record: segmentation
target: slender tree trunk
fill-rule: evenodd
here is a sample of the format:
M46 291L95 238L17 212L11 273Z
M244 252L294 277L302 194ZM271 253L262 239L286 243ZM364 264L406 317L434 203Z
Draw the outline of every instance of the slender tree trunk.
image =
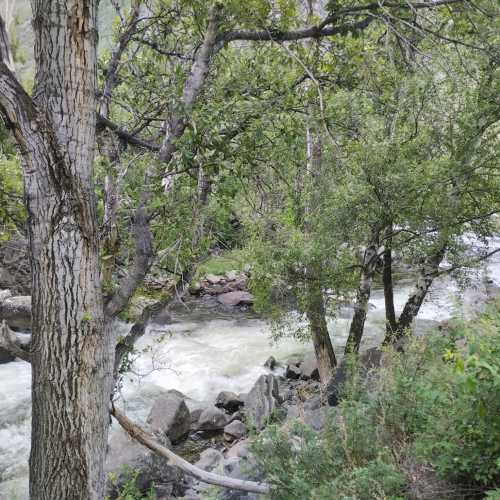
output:
M386 338L385 343L394 342L401 338L410 327L417 316L421 306L434 280L438 273L439 266L444 257L447 245L443 245L432 255L427 259L418 276L416 285L414 290L410 295L399 317L394 333L390 338Z
M329 334L326 319L324 299L321 288L312 280L308 280L307 287L307 306L306 311L317 361L320 378L322 383L327 383L331 378L337 363L335 355Z
M345 348L345 353L358 353L363 334L365 321L367 314L372 284L376 269L378 257L377 246L371 244L365 251L363 259L363 265L361 273L359 286L357 291L356 300L354 308L354 314L350 326L349 334Z
M384 241L383 268L383 281L385 306L386 324L386 339L389 339L396 330L396 319L394 303L393 281L392 266L392 238L389 233L392 233L392 226L386 230L386 237Z

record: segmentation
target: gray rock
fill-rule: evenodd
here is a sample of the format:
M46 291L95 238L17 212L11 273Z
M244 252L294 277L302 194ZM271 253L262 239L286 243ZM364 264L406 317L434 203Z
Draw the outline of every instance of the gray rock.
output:
M268 418L279 406L280 402L279 391L277 379L272 374L267 375L261 375L245 399L245 404L244 411L248 422L253 425L258 429L262 429L265 425Z
M239 439L246 435L247 429L244 423L239 420L235 420L230 423L224 427L224 437L229 441Z
M225 273L225 275L227 280L230 281L234 281L238 278L239 274L238 271L234 270L231 270Z
M212 448L204 450L200 455L200 459L194 464L198 467L206 471L211 471L216 468L223 459L223 456L221 452Z
M212 285L220 284L224 279L223 276L216 275L212 274L208 274L205 278L208 283Z
M264 364L264 367L271 369L269 370L273 370L276 368L277 364L277 363L276 359L272 356L270 356L266 361Z
M12 290L14 294L27 295L31 295L31 270L28 253L28 242L23 238L15 237L10 240L5 242L0 245L0 289L8 289Z
M198 423L198 429L200 430L211 431L222 430L226 425L228 421L226 414L221 410L217 408L213 407L209 407L202 412L199 418Z
M223 391L219 393L216 399L215 406L218 408L222 408L229 412L229 413L233 413L239 410L243 406L243 402L236 393L229 391Z
M167 460L157 455L130 438L127 433L120 428L114 432L109 442L105 466L106 475L113 474L115 481L108 481L107 488L107 494L112 498L116 498L117 492L130 477L130 471L138 471L136 483L141 492L146 493L153 484L160 484L166 488L169 496L181 493L180 485L182 480L183 474L178 468L168 465ZM163 445L170 448L171 444L167 437L163 435L157 437Z
M241 305L252 305L254 301L254 297L251 293L243 291L232 291L234 292L223 293L217 296L217 301L223 305L229 307Z
M315 380L320 380L318 367L316 358L314 354L310 353L305 357L303 362L300 365L300 371L301 373L300 378L304 380L314 379Z
M3 364L11 362L15 360L15 357L10 354L9 352L2 348L0 348L0 364Z
M31 328L31 296L16 296L14 297L10 297L0 302L0 321L4 319L11 328L23 330L27 330Z
M249 439L245 439L236 443L228 450L226 454L227 458L247 458L250 454L250 443Z
M299 366L293 365L295 364L290 364L288 365L287 365L285 374L286 378L294 380L298 380L301 376L302 372Z
M164 433L171 441L175 443L182 439L190 431L191 422L190 413L181 393L177 391L169 391L156 399L148 417L147 423L155 433Z

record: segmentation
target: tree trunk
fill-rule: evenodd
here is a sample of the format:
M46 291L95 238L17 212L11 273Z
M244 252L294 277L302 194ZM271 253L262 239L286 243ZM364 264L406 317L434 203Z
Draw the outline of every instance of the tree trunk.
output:
M104 479L103 467L109 421L109 401L112 384L113 344L110 330L105 328L99 269L99 253L93 180L96 105L95 101L96 29L97 0L83 2L75 0L32 0L36 67L35 86L32 99L25 93L12 74L0 62L0 111L13 132L21 151L27 208L33 285L32 306L32 343L30 356L32 365L32 437L30 461L30 499L35 500L73 499L100 500L103 496Z
M374 275L376 270L378 257L377 248L375 245L370 245L365 251L363 259L363 265L360 278L360 283L357 291L356 302L354 308L354 314L351 322L348 339L345 348L345 353L358 353L363 334L366 317L368 309L372 283Z
M410 327L417 316L421 306L431 286L434 279L438 275L439 266L445 256L446 245L444 245L427 259L418 276L416 285L414 290L410 295L399 317L394 334L388 339L386 339L386 343L390 342L394 342L401 338Z
M383 275L384 297L385 305L386 327L386 339L390 339L395 331L396 329L396 319L394 303L393 281L392 268L392 239L387 232L388 231L392 232L392 226L386 232L386 238L384 244L385 247L383 257Z
M326 384L331 378L337 363L327 326L324 301L321 289L310 279L307 285L307 307L306 311L316 356L320 378L322 383Z

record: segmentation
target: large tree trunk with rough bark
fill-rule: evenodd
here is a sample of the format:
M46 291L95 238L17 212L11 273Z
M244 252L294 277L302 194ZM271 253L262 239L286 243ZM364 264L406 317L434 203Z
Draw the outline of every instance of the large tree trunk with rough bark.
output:
M30 358L32 366L32 442L30 460L30 497L37 500L72 499L102 499L104 483L103 467L109 422L109 401L112 384L113 348L112 336L105 326L100 281L98 235L93 182L93 166L95 138L96 20L97 1L57 0L32 0L36 70L33 99L27 95L4 63L0 63L0 109L6 122L13 132L21 152L27 208L33 285L32 306L32 341Z
M345 349L345 353L358 353L363 334L365 321L366 319L373 280L376 270L378 258L378 249L376 245L370 245L364 252L362 269L354 307L354 314L350 326L349 334Z
M98 235L96 220L92 165L94 157L95 134L96 1L40 1L32 1L35 35L36 83L34 99L44 124L42 133L50 138L53 157L49 158L27 154L25 173L33 277L32 404L32 443L30 459L30 495L32 499L102 499L104 484L103 463L105 455L109 422L109 401L112 384L113 349L111 333L105 326L100 281Z

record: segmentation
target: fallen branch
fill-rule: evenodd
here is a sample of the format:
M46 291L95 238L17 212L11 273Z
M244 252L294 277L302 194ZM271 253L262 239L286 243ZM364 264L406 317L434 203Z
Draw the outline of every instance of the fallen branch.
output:
M31 364L31 357L30 353L26 351L18 344L16 334L10 329L5 320L3 320L0 329L0 347L4 349L12 355L25 361Z
M112 405L111 413L125 431L134 439L157 454L165 458L169 464L180 468L181 470L205 483L236 490L254 493L266 494L270 492L270 487L268 484L245 480L235 479L205 471L193 465L180 457L167 448L158 443L153 436L148 433L118 410Z

